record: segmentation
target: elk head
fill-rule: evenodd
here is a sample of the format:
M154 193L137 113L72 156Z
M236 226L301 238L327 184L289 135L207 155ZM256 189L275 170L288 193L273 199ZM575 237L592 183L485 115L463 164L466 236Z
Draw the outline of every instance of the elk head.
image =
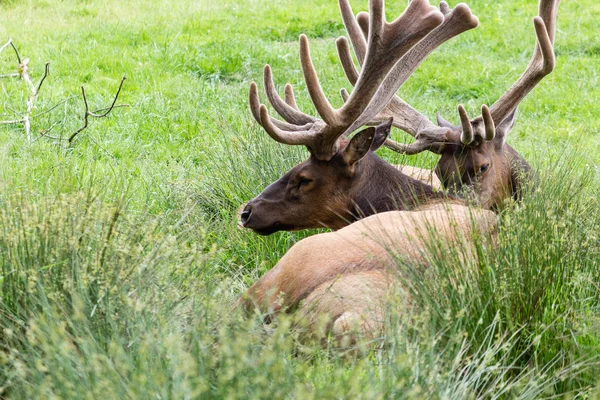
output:
M485 208L496 208L508 197L518 198L522 188L529 175L530 167L516 151L506 144L506 139L514 124L518 105L537 84L555 68L555 58L553 48L557 13L560 0L539 0L539 15L533 19L537 40L533 56L526 70L516 83L490 108L484 105L480 116L470 120L462 104L458 108L461 124L456 127L437 115L438 127L393 93L378 98L353 125L373 124L385 118L394 117L394 125L416 138L414 143L407 145L388 140L386 146L400 153L416 154L426 150L442 155L434 170L444 186L452 193L471 193ZM359 63L362 67L367 45L366 38L369 31L368 14L360 13L354 18L351 10L346 10L344 21ZM347 77L354 85L358 76L347 41L342 40L338 42L338 52ZM443 1L440 8L447 19L456 18L457 12L462 5L458 5L452 12ZM410 68L405 68L395 75L390 72L386 80L401 79ZM380 109L378 115L369 122L369 109ZM398 62L400 66L410 64L410 59ZM348 93L342 92L344 99L348 99ZM387 102L384 108L380 107L380 102Z
M464 4L452 10L445 5L440 10L429 5L428 0L413 0L399 17L390 23L386 22L383 0L370 0L368 21L370 28L364 48L363 67L360 74L356 73L355 89L339 110L332 107L323 92L310 56L308 40L303 34L300 38L300 60L309 95L321 119L306 114L298 110L291 85L286 85L284 100L279 96L273 82L271 68L267 65L263 71L266 94L271 104L284 120L275 119L270 116L265 105L260 104L256 84L251 83L249 99L250 108L255 119L275 141L290 145L305 145L311 158L295 167L248 204L241 214L242 225L261 234L269 234L279 230L291 230L320 227L339 228L358 218L375 212L409 208L433 198L438 199L443 196L433 191L431 187L406 176L372 153L386 141L392 122L392 117L380 118L375 128L368 128L356 134L349 141L347 136L360 128L372 119L385 107L389 100L420 63L439 45L462 32L477 26L478 20ZM343 18L355 21L347 0L339 0ZM405 75L397 79L388 79L391 74L398 75L399 70Z
M280 230L295 230L319 227L338 229L346 225L355 218L356 211L354 211L357 195L365 186L362 179L367 165L372 166L375 156L371 153L383 145L388 136L391 128L391 121L378 126L368 128L354 135L351 140L339 140L339 149L330 160L321 160L312 153L309 159L294 167L278 180L270 185L257 197L248 203L241 214L242 224L260 234L267 235Z
M440 179L444 187L454 194L474 195L481 205L487 208L496 208L506 198L512 197L519 198L521 184L520 179L529 172L529 165L505 142L508 134L513 127L516 119L516 109L492 131L486 132L486 136L469 134L471 124L463 107L459 107L459 113L465 122L464 126L454 126L442 118L438 113L437 121L440 127L446 128L445 141L442 145L429 147L431 151L441 155L435 168L436 174ZM489 109L482 107L482 114L488 118ZM472 123L477 125L482 118Z

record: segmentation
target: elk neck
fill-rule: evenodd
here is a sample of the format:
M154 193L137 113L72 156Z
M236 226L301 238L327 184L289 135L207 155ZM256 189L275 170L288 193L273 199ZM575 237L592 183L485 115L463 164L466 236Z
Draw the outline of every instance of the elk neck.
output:
M509 177L512 196L515 200L521 200L522 192L531 180L535 179L530 165L518 152L508 145L506 143L504 152L506 164L510 172L510 177Z
M397 168L370 152L356 165L358 181L349 195L354 206L353 213L357 219L382 212L396 210L409 210L426 204L430 202L448 198L445 194L435 191L431 186L404 174Z

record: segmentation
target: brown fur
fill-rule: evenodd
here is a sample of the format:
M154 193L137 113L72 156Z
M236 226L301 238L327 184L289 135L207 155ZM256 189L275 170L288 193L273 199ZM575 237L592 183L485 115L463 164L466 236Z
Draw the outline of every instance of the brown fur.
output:
M435 190L442 191L443 189L442 183L433 170L425 169L411 166L401 165L396 165L394 166L404 174L412 178L423 182L433 187Z
M449 198L445 194L437 191L430 186L405 174L370 151L359 161L351 165L345 163L342 151L328 161L323 161L311 156L308 160L293 168L281 178L268 187L245 207L244 211L251 210L251 216L244 222L244 226L258 233L267 235L280 230L295 230L325 227L333 229L339 229L359 219L376 213L394 210L410 210L432 201ZM349 142L343 140L341 149ZM303 180L310 180L308 184L301 184Z
M462 192L476 200L481 206L487 209L498 209L506 199L519 200L526 182L531 179L531 169L529 165L514 149L504 142L503 135L491 141L483 141L474 146L465 146L460 143L460 132L454 132L455 142L446 146L441 151L441 157L436 166L435 171L443 185L450 193L457 194ZM488 170L481 172L486 165Z
M473 228L490 233L495 225L495 216L491 211L473 210L458 204L433 204L422 211L393 211L373 215L337 231L311 236L295 244L274 267L256 282L238 302L248 310L255 306L263 312L271 311L292 310L300 306L299 312L305 314L312 325L323 315L331 317L331 328L337 335L355 328L367 336L380 332L382 328L383 307L391 285L396 290L402 290L402 284L394 273L397 257L417 267L427 265L432 249L425 244L434 237L442 240L450 246L460 243L468 243ZM476 257L473 252L466 257Z

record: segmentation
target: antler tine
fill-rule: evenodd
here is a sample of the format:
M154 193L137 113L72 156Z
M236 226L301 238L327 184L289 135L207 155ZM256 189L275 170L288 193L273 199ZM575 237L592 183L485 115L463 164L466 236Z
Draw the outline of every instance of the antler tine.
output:
M447 131L446 129L436 128L432 128L434 129L421 131L414 142L410 144L401 144L389 139L385 142L385 146L399 153L410 155L417 154L428 150L437 153L441 151L448 142Z
M259 100L258 91L256 84L252 82L250 87L249 98L249 103L252 115L259 124L264 127L264 123L265 121L261 115L261 109L262 105ZM274 126L281 130L286 131L294 132L299 131L307 131L312 125L312 123L308 123L304 125L295 125L285 122L277 120L272 118L267 114L267 121Z
M485 129L485 140L490 141L494 139L496 132L494 120L493 120L490 109L484 104L481 108L482 114L482 118Z
M358 13L363 15L362 19L363 23L362 28L355 18L351 7L348 0L339 0L339 7L344 25L350 39L356 55L360 64L362 65L367 51L367 44L365 38L369 36L360 31L366 26L368 31L368 24L369 16L364 13ZM366 25L365 22L365 16L366 18Z
M560 4L560 0L541 0L539 4L538 10L538 14L543 20L546 26L549 38L553 44L555 40L556 21L558 10Z
M458 105L458 112L460 117L462 129L461 137L461 141L464 145L468 145L473 142L474 138L473 127L466 111L463 105Z
M369 0L369 27L368 44L373 44L373 39L383 36L386 22L385 11L385 5L383 0ZM369 49L367 46L367 54L365 58L368 58ZM408 11L408 9L404 12Z
M301 125L315 122L315 118L299 111L298 109L291 106L280 97L274 85L271 67L267 64L264 69L264 80L265 90L270 103L274 107L278 114L282 116L289 124ZM286 88L286 96L288 95Z
M336 44L339 58L346 76L350 83L354 86L358 80L359 74L352 58L348 42L345 37L341 37L337 39Z
M560 0L540 0L539 7L539 16L535 17L533 21L536 34L536 43L533 55L525 71L517 81L490 109L491 115L496 125L500 124L519 104L536 85L547 75L552 72L555 66L555 58L553 46L555 34L556 19Z
M360 12L356 17L356 21L357 21L361 29L363 35L365 39L368 38L369 34L369 14L365 12Z
M292 85L288 83L285 87L285 102L292 107L297 110L299 110L299 109L296 102Z
M340 115L331 105L325 95L320 84L317 73L311 58L309 44L307 37L303 33L300 37L300 55L301 65L308 92L317 111L326 124L338 127L343 125L343 121Z
M255 82L251 82L249 93L249 104L251 112L256 121L262 126L262 122L260 114L260 103L257 86Z
M423 141L416 141L410 144L404 144L388 139L383 144L388 148L398 153L409 155L414 155L430 149L433 145L431 143Z
M388 140L385 145L395 151L410 154L432 148L432 142L441 142L444 132L418 111L413 108L396 95L397 91L420 64L430 53L446 41L466 31L477 27L479 22L466 4L460 4L452 9L443 1L440 5L440 11L445 17L444 22L406 53L388 74L373 100L357 120L346 131L350 132L364 124L371 124L390 117L394 117L394 125L417 138L417 142L407 146ZM355 68L347 46L341 41L338 45L338 52L348 78L352 84L352 68ZM350 7L340 7L348 31L351 26L355 32L357 26L361 26L359 22L350 23L348 16L343 13ZM355 33L349 34L355 51L360 48L361 42ZM428 134L419 137L419 132ZM382 105L387 103L382 112ZM357 58L361 64L360 58L357 53Z

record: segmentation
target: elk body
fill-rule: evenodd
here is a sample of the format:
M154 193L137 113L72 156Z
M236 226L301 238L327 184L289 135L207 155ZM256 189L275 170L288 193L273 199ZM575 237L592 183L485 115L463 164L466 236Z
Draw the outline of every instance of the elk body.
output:
M337 229L365 216L394 209L405 210L444 200L444 196L427 185L404 174L373 154L383 143L397 152L412 154L427 150L442 155L435 170L443 185L454 194L461 194L466 188L475 192L480 203L486 208L495 208L507 197L517 197L529 168L528 163L504 142L513 125L518 104L554 66L553 40L559 0L540 0L540 16L534 19L537 41L533 58L523 76L490 108L482 106L482 116L469 120L463 106L458 106L462 124L454 127L438 117L438 127L396 95L397 91L431 52L448 40L477 26L479 21L465 4L458 4L453 10L443 1L438 9L429 5L428 0L413 0L396 20L386 23L383 0L369 0L369 13L360 13L355 17L347 0L338 0L343 20L361 68L359 73L352 59L348 41L344 36L337 41L338 52L346 75L354 87L353 93L341 92L345 101L341 109L334 109L324 94L310 56L308 40L303 34L300 38L300 60L309 95L321 119L302 113L298 108L291 85L286 85L284 99L277 93L269 65L264 69L264 82L267 98L283 120L272 118L264 105L260 104L256 83L251 84L249 102L253 116L273 139L284 144L306 146L310 153L310 159L293 168L249 203L240 215L243 226L262 234L270 234L277 231L322 227ZM417 141L409 145L399 144L387 138L390 123L415 137ZM365 125L377 126L359 132L349 139L348 135Z
M420 211L394 211L373 215L337 231L311 236L295 244L274 267L256 282L238 302L246 309L258 308L262 313L288 311L296 311L305 319L311 329L316 329L321 316L330 316L328 328L336 335L341 336L348 332L357 330L360 334L367 337L379 334L382 330L387 297L391 293L403 295L403 303L410 304L410 298L397 265L402 263L416 269L425 269L436 252L443 252L444 248L461 247L462 259L477 257L471 239L475 231L485 236L492 234L496 218L493 212L480 209L474 210L459 204L439 204Z
M243 225L265 234L281 229L299 229L316 223L341 229L307 238L294 245L275 267L256 282L237 303L247 309L258 307L263 313L297 309L313 326L322 314L330 317L330 328L335 335L342 335L354 329L369 337L382 331L386 300L390 290L403 295L410 307L410 299L402 275L397 273L398 259L416 270L426 269L430 259L449 247L427 246L432 240L462 250L463 264L477 256L470 238L474 232L492 236L496 218L494 212L482 209L472 210L463 205L443 201L426 185L410 180L371 153L384 143L395 150L408 154L429 150L442 155L435 170L446 187L457 192L466 186L475 190L484 206L494 209L505 196L517 196L522 183L520 174L528 172L528 164L504 142L514 123L518 104L554 66L553 39L559 0L540 0L538 17L534 19L537 41L533 58L522 77L492 107L482 106L482 115L470 120L463 106L458 107L461 125L455 127L438 117L438 127L396 96L396 92L429 53L446 40L476 26L478 22L465 4L459 4L452 10L442 1L439 11L430 7L426 0L413 0L402 15L392 23L384 22L383 0L370 0L370 14L362 13L355 18L346 0L339 0L343 18L362 71L357 73L346 38L338 39L338 50L347 76L355 88L351 95L342 92L345 104L335 111L323 94L310 58L307 39L303 35L300 41L302 65L309 93L322 121L298 111L291 87L287 84L285 101L276 94L269 67L265 68L265 86L270 102L285 121L270 118L265 106L259 104L256 85L251 84L250 105L254 116L272 138L282 143L307 146L312 156L308 161L295 167L248 205L242 215ZM362 178L376 186L372 193L358 193L373 212L387 211L392 203L377 209L378 199L394 199L396 206L415 206L411 197L398 198L398 194L425 194L425 204L433 199L437 204L426 204L416 211L391 211L369 216L349 226L341 227L344 222L327 220L332 215L354 218L344 212L349 202L360 203L348 194L353 186L347 183ZM417 140L408 146L387 139L392 124L413 135ZM262 225L252 218L261 213L260 209L271 210L272 216L258 218L269 221ZM364 125L378 125L359 132L349 141L345 136ZM409 190L394 191L404 180L412 185ZM344 170L346 183L335 176ZM324 181L316 180L327 170Z

